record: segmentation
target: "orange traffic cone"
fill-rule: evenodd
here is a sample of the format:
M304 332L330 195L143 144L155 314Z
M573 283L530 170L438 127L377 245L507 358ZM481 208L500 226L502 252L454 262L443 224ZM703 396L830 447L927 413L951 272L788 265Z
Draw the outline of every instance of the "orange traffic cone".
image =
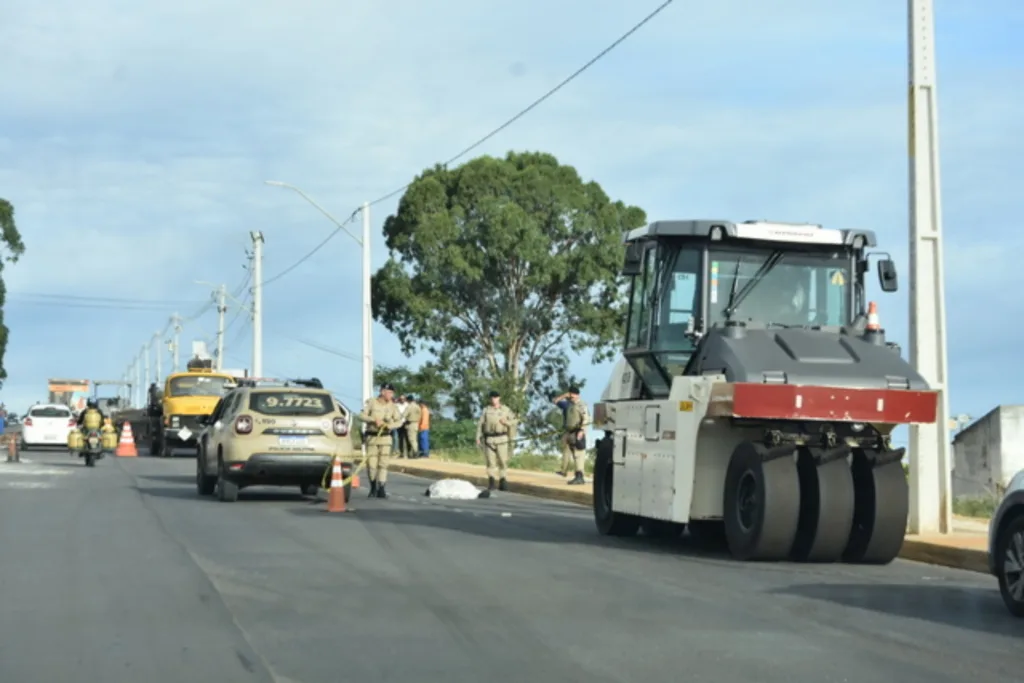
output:
M867 322L866 329L876 331L881 329L879 316L878 312L877 303L872 301L868 306Z
M119 443L115 451L114 455L120 457L138 457L138 452L134 440L130 422L126 421L123 426L120 437Z
M352 476L352 480L351 484L352 488L361 488L360 479L358 473L354 473Z
M344 484L341 462L337 457L333 460L332 472L332 476L328 494L327 509L328 512L347 512L345 497Z

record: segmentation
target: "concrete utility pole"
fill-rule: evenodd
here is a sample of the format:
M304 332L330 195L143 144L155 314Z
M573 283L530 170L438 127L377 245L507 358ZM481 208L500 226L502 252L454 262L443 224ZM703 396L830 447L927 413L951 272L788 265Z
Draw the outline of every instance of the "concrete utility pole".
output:
M227 310L226 299L226 287L222 284L219 289L218 294L218 323L216 343L216 357L215 364L217 370L221 370L223 366L225 326L225 315Z
M174 372L178 372L180 367L180 334L182 330L180 316L176 313L172 318L173 331L172 354L172 366Z
M139 356L135 359L135 377L136 381L135 386L135 406L140 408L143 404L142 397L143 390L141 352Z
M909 326L911 363L939 394L937 418L934 425L911 425L909 437L910 501L909 528L911 533L950 533L952 518L950 451L948 432L948 380L940 186L934 19L933 0L908 0L909 58L909 157L910 227L909 231L910 283Z
M126 370L125 377L126 384L125 391L125 398L129 408L134 407L134 383L132 379L134 376L134 361L129 364Z
M373 322L372 313L371 286L371 232L370 209L369 203L364 203L362 209L362 350L363 356L362 379L362 397L364 405L373 395L373 374L374 376L372 337L372 326Z
M252 354L252 376L258 378L263 376L262 358L263 354L262 343L262 317L263 313L262 300L262 282L263 274L262 269L264 237L261 231L254 231L250 233L253 243L252 265L253 269L252 306L253 345Z
M162 358L163 352L162 335L160 331L155 332L151 343L155 354L155 367L154 382L158 384L160 383L162 372Z
M151 377L150 372L151 367L150 360L150 353L153 346L152 340L143 346L143 351L145 368L144 370L145 386L148 386Z

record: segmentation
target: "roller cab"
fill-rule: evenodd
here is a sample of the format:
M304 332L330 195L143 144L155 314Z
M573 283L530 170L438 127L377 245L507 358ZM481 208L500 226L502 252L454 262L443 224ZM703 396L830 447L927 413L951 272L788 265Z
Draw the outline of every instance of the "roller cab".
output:
M683 220L657 222L626 234L625 276L630 280L630 301L624 351L594 412L594 426L606 430L597 447L594 483L594 513L601 534L679 536L688 525L693 535L723 539L736 559L887 563L897 556L905 536L909 492L901 461L904 451L892 447L890 437L897 425L935 422L938 396L885 337L876 303L866 301L865 280L874 265L883 292L897 291L896 267L887 255L867 252L877 244L872 231L835 230L804 224Z

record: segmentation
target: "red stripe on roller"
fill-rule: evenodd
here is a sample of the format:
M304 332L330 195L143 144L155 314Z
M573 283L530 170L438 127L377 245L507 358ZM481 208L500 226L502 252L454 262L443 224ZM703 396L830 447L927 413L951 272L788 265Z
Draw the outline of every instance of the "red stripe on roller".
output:
M937 415L938 392L932 391L918 391L891 389L862 389L810 386L738 383L733 385L733 413L734 417L798 420L818 420L896 424L921 424L934 423Z

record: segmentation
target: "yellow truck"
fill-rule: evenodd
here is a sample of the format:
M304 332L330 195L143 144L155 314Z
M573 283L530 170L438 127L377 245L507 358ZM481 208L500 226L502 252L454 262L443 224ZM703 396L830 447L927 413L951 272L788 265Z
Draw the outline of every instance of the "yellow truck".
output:
M191 363L186 371L167 375L162 393L154 392L150 397L150 455L172 458L176 449L187 449L196 453L198 446L197 437L202 428L199 418L211 415L221 397L236 386L236 377Z

